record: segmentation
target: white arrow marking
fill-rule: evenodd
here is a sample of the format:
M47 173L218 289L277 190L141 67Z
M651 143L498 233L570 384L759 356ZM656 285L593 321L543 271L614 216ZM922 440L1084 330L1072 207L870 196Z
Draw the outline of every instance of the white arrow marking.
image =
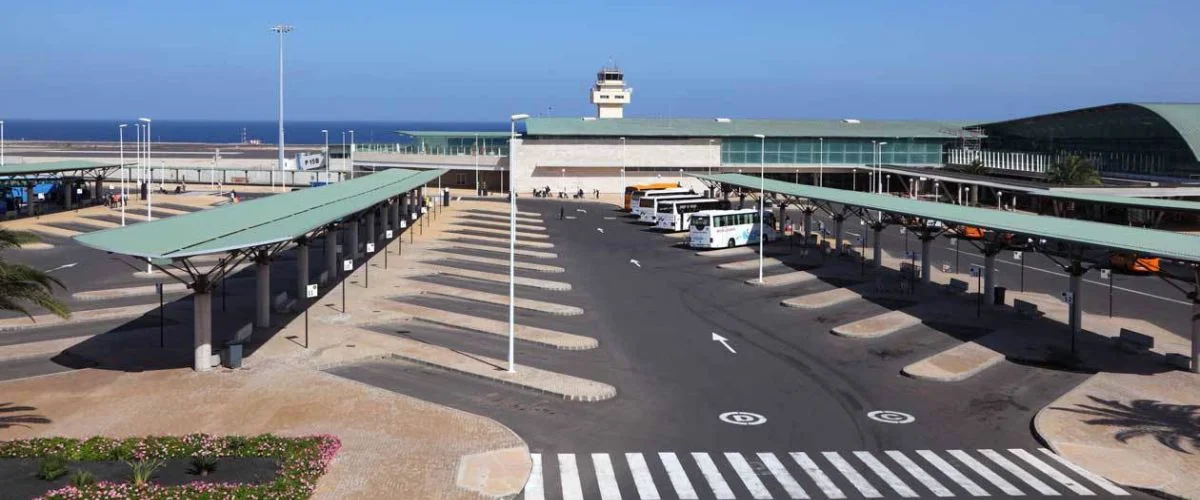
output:
M635 259L630 259L630 263L631 263L639 268L641 267L640 263Z
M595 229L600 233L604 233L604 229L599 227Z
M736 354L736 352L729 344L727 338L721 336L714 332L712 334L712 340L720 343L727 349L732 353Z
M77 265L77 263L68 263L70 264L65 264L46 271L46 273L48 273L63 269L65 269L73 267Z
M578 209L578 207L575 211L577 212L586 213L588 212L584 209Z

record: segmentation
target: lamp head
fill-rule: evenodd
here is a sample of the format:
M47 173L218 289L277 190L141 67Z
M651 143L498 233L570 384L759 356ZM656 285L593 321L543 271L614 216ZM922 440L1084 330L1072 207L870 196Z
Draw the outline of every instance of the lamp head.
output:
M119 128L123 128L122 129L127 127L127 124L119 124Z
M515 114L510 116L510 121L515 121L524 120L530 118L530 115L526 114Z
M757 138L761 139L765 139L765 135L763 134L754 134L754 137Z
M290 25L280 24L274 26L270 28L272 32L281 33L286 33L292 31L294 28Z

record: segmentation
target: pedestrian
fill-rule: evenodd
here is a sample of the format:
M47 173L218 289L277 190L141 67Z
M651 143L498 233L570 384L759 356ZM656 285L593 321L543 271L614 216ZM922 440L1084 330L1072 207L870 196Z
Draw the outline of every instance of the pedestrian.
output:
M565 218L565 207L561 206L560 207L560 220L566 219Z
M600 190L598 189L594 189L594 193L595 199L597 199L599 198Z

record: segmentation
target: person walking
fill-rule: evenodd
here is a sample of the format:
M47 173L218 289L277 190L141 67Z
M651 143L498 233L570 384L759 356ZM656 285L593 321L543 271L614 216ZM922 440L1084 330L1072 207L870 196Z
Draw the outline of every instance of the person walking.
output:
M560 220L564 220L565 218L565 207L561 206L560 207L560 211L559 218Z

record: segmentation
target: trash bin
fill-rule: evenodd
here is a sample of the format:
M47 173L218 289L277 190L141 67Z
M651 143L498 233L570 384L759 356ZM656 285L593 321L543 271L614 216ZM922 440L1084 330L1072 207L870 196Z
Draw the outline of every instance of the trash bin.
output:
M449 189L448 188L444 188L443 193L443 206L450 206L450 198L451 198Z
M1001 286L995 286L994 289L994 305L1001 306L1005 304L1005 300L1006 288Z
M239 342L230 342L222 352L222 363L226 368L237 369L241 367L243 350L243 344Z

